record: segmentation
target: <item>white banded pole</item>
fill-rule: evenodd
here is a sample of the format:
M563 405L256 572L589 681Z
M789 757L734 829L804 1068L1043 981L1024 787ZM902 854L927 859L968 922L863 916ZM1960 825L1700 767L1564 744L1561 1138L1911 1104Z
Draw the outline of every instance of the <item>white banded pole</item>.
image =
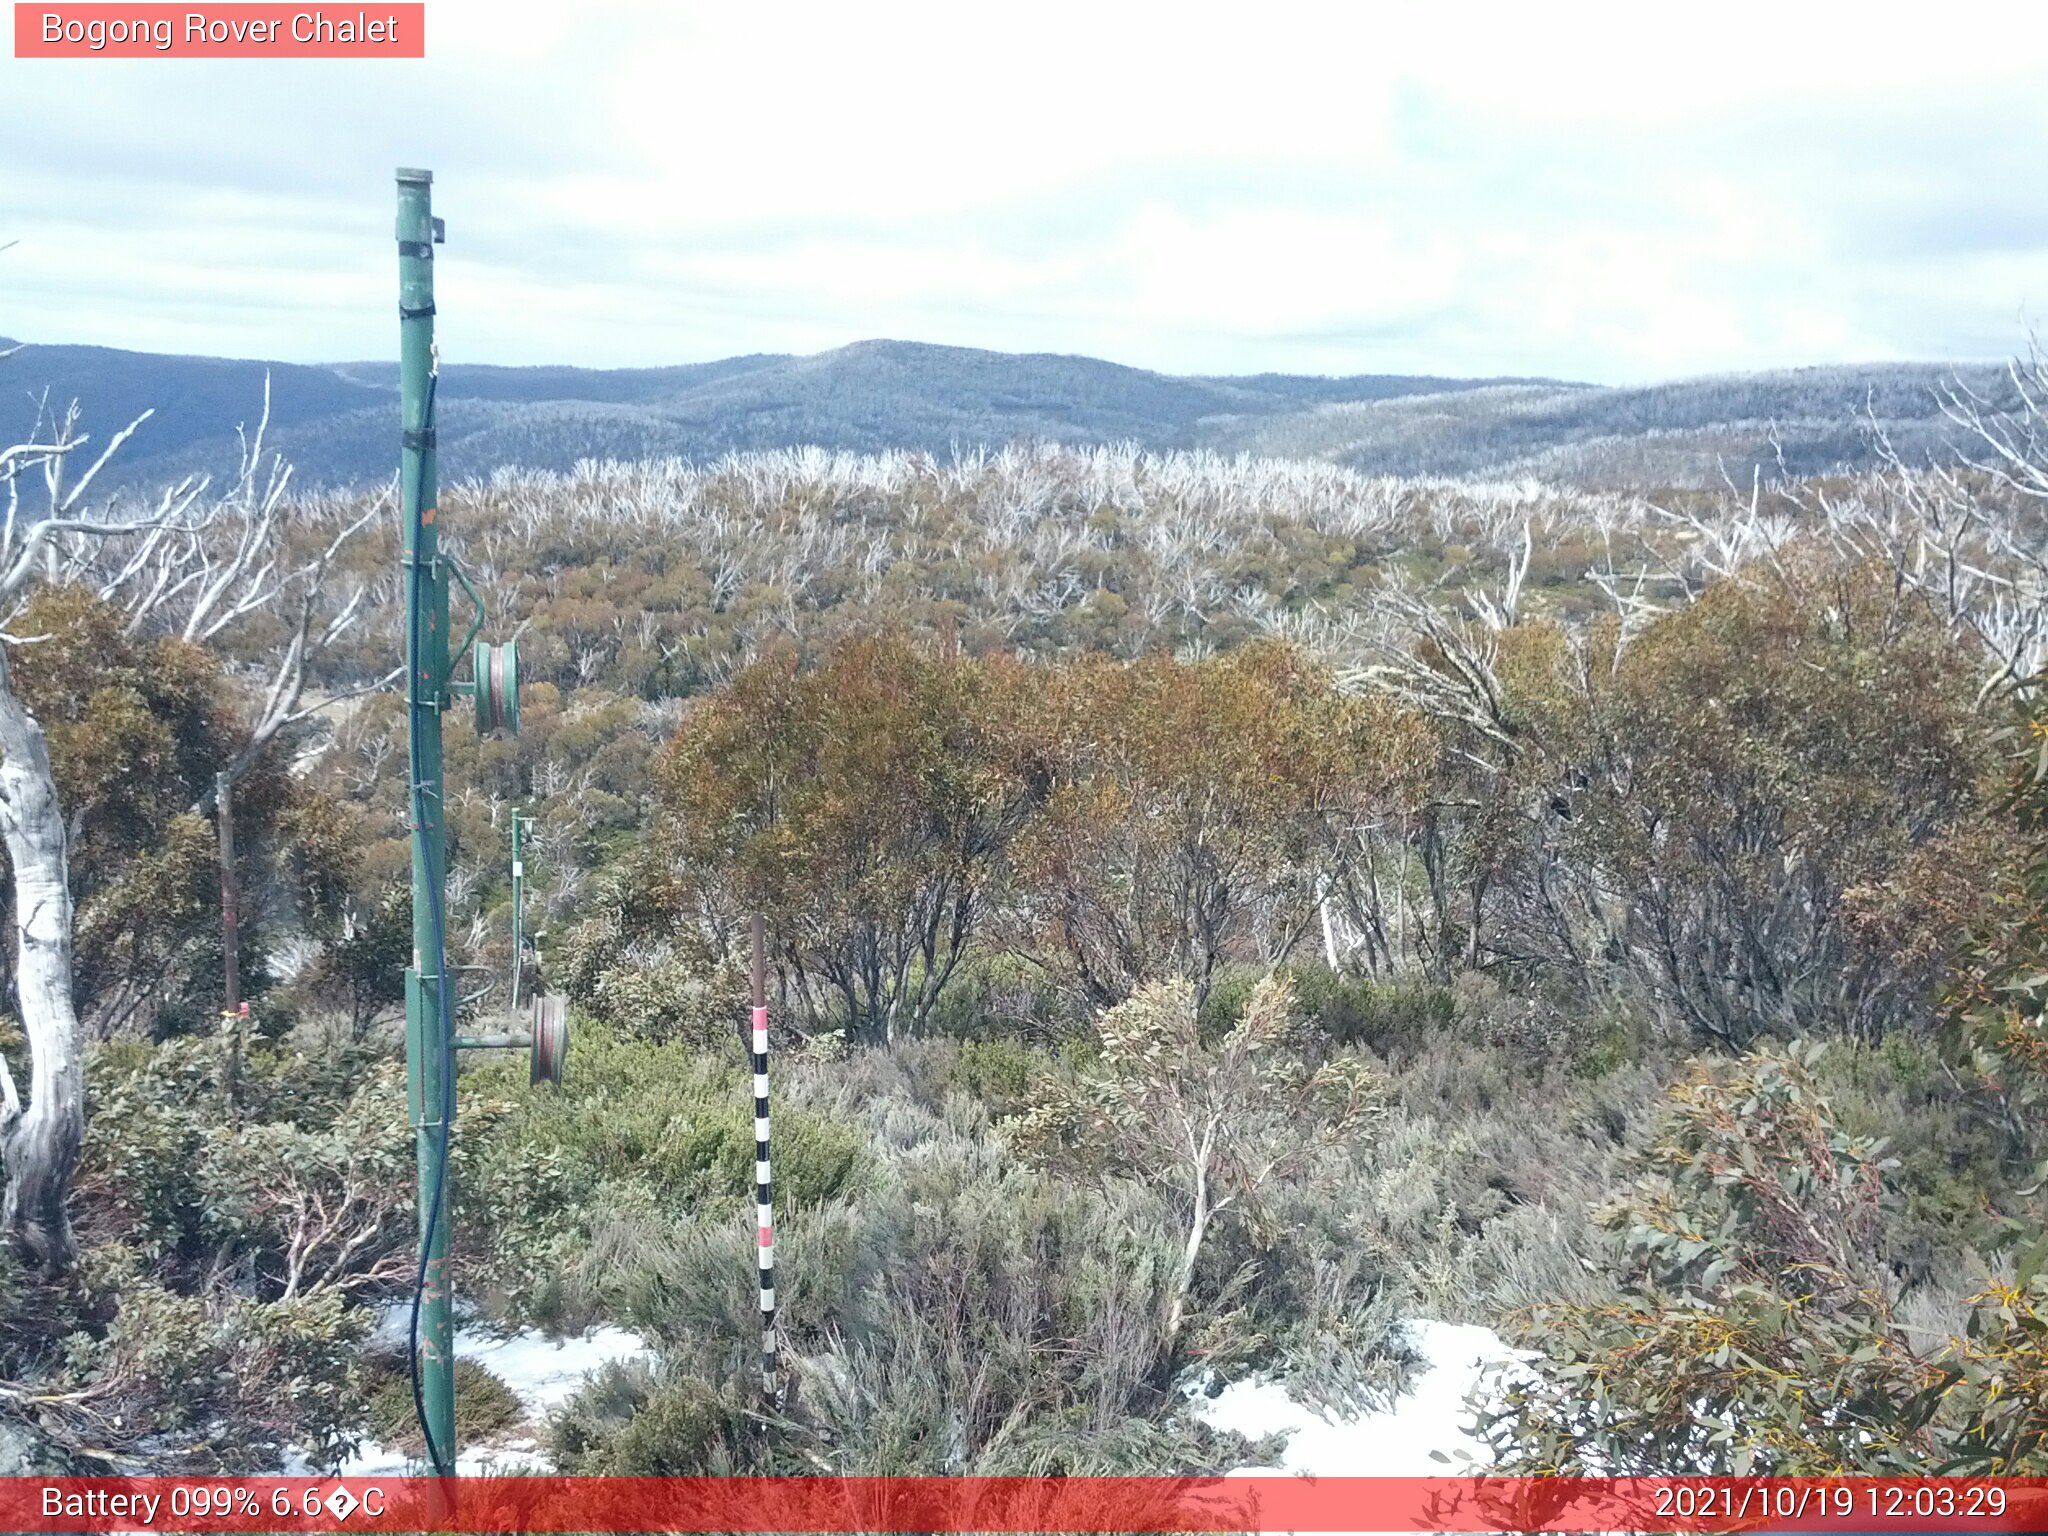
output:
M766 986L765 919L757 914L751 921L752 971L752 1031L751 1048L755 1110L757 1221L763 1388L771 1402L779 1402L777 1359L775 1273L770 1128Z

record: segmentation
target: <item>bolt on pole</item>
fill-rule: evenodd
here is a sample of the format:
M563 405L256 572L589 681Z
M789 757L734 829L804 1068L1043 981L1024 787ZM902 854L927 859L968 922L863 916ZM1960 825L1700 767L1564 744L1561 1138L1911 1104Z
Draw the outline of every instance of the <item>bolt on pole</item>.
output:
M449 598L447 574L440 559L433 398L436 379L433 252L440 225L431 214L431 172L403 169L396 173L401 335L401 490L405 540L406 641L414 954L406 979L409 1106L416 1135L421 1273L417 1333L420 1406L434 1471L446 1476L455 1472L454 1387L448 1263L452 1192L447 1186L448 1122L452 1119L454 1062L445 949L445 848L442 719L450 694Z

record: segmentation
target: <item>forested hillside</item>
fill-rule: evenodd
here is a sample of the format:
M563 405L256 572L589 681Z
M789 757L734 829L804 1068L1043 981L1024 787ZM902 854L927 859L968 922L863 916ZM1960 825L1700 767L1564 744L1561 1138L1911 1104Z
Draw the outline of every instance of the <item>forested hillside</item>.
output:
M1394 376L1343 378L1178 378L1083 357L1012 353L872 340L810 357L757 355L673 368L606 370L449 364L439 382L443 473L456 479L513 467L567 470L583 459L710 458L728 452L808 446L861 451L905 449L940 455L1034 438L1077 446L1127 441L1158 448L1195 445L1213 417L1258 418L1318 404L1467 388L1481 382ZM95 417L124 422L153 405L164 408L117 472L132 483L176 473L232 470L239 452L232 424L255 417L267 368L272 376L274 445L292 461L304 484L341 486L380 482L388 472L397 380L391 365L351 364L323 368L127 353L97 347L23 346L11 381L58 401L93 401ZM33 400L0 421L28 420Z
M1456 393L1429 393L1365 403L1335 402L1292 415L1220 425L1209 438L1217 449L1325 459L1380 473L1517 476L1596 488L1721 485L1760 472L1768 478L1802 477L1870 466L1878 457L1875 440L1880 435L1913 463L1947 460L1966 437L1940 405L1957 384L1992 409L2016 406L2012 381L1995 368L1952 370L1929 366L1879 365L1804 369L1688 380L1654 386L1600 390L1528 384L1494 384Z
M442 470L449 479L484 477L507 467L569 472L582 460L632 461L808 447L854 452L919 451L942 457L1028 442L1212 451L1331 461L1374 475L1524 477L1593 488L1697 486L1868 468L1880 461L1877 433L1913 462L1951 458L1957 431L1941 408L1941 386L1958 379L1994 409L2018 403L2002 371L1902 364L1808 369L1613 389L1543 380L1459 380L1398 375L1175 377L1086 358L869 341L810 357L758 355L659 369L506 368L449 363L439 381ZM54 401L86 400L102 434L156 407L105 482L131 488L187 472L231 473L239 455L235 423L255 423L270 371L273 443L309 487L379 484L390 474L396 379L391 365L354 364L317 368L33 344L12 359L17 405L0 414L0 429L27 424L42 390Z
M1401 1318L1486 1324L1532 1356L1474 1415L1502 1465L1526 1470L2048 1472L2041 787L2048 477L2037 420L1968 413L1974 466L1888 466L1729 487L1393 478L1330 462L1032 444L954 453L779 451L500 473L444 488L438 521L527 670L521 734L479 739L464 708L447 719L451 946L482 1024L504 1009L512 811L536 817L526 863L549 980L573 1000L575 1043L559 1090L472 1052L455 1143L459 1289L505 1325L623 1324L653 1344L653 1362L611 1367L536 1431L554 1466L600 1473L1218 1471L1278 1453L1207 1425L1190 1399L1257 1377L1340 1414L1386 1403L1415 1361ZM75 1174L4 1269L0 1418L19 1466L271 1467L406 1433L404 1366L369 1342L377 1307L409 1294L413 1183L396 1021L411 943L396 508L376 490L297 494L261 459L126 532L49 520L10 527L7 699L41 725L68 844L84 1123ZM1513 463L1560 445L1608 473L1659 462L1658 433L1757 419L1773 397L1848 435L1840 378L1638 392L1483 392ZM754 913L769 933L786 1402L760 1400L744 944ZM1238 391L1304 408L1338 458L1353 419L1445 401L1334 402L1284 380L1075 382L1003 396L1005 420L1201 410ZM235 767L245 1029L221 1017L221 885L211 785ZM859 425L887 349L775 397ZM760 409L807 360L762 359L679 382ZM521 400L517 378L451 375L444 441ZM1892 374L1873 408L1908 417L1916 380ZM22 950L11 995L33 999L48 955ZM31 1081L23 1032L9 1033L12 1083Z

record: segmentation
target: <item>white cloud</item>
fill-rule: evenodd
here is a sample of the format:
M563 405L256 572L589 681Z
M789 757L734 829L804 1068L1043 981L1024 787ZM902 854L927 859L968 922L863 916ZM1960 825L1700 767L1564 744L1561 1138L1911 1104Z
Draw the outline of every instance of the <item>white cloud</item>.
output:
M1175 370L1507 371L1617 379L1853 357L1991 355L2016 343L2021 308L2048 305L2048 224L2033 204L2048 175L2048 28L2031 7L1958 6L1891 26L1882 10L1752 5L1682 14L1630 5L1261 6L785 4L773 7L429 0L429 59L419 62L0 61L0 241L0 333L137 347L320 360L389 351L391 167L430 164L452 233L441 278L448 355L501 362L663 363L755 350L810 350L870 335L1101 355Z

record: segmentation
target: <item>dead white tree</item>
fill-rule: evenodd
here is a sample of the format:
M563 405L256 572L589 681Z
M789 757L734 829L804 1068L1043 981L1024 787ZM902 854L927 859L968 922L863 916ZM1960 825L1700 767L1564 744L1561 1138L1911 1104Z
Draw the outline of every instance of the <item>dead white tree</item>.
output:
M8 652L39 637L14 632L32 595L41 586L78 585L127 610L134 631L156 628L199 642L223 640L237 622L262 611L292 612L289 639L272 663L254 731L229 768L245 767L286 724L301 716L307 661L355 623L365 603L362 588L337 599L328 592L337 554L380 510L338 516L309 556L292 537L284 490L289 474L275 463L260 481L268 401L267 380L264 418L244 445L242 470L224 496L209 497L205 478L192 477L164 490L147 512L132 517L88 506L84 496L115 450L149 417L147 412L119 432L77 480L67 483L66 470L89 444L74 406L58 416L42 409L28 440L0 450L7 513L0 525L0 829L9 859L16 928L15 1002L29 1052L29 1084L25 1101L5 1059L0 1057L0 1152L6 1168L3 1224L26 1260L46 1275L63 1271L75 1257L66 1201L82 1143L84 1111L81 1034L72 986L74 911L68 872L68 834L44 730L14 688ZM31 472L44 486L40 516L22 517L20 490Z
M1994 401L1958 374L1938 392L1939 408L1958 434L1953 461L1910 466L1872 422L1890 496L1885 508L1825 506L1839 540L1889 564L1902 582L1922 592L1951 623L1979 641L1989 662L1979 693L1980 702L2005 686L2030 684L2048 664L2048 539L2042 515L2048 508L2048 356L2038 338L2030 336L2027 354L2007 365L2008 398Z
M283 644L263 660L259 704L246 737L221 770L237 782L284 728L338 702L389 686L402 676L402 667L359 686L304 704L309 665L360 621L371 593L361 579L339 593L331 579L343 550L392 505L388 491L356 508L350 504L331 510L315 546L294 548L292 522L304 533L309 506L286 501L292 467L276 455L264 456L272 400L266 375L262 411L253 433L238 428L241 449L238 473L217 502L192 515L207 481L186 481L130 539L77 539L68 553L68 576L128 612L128 633L155 631L201 645L228 638L239 623L261 613L278 616L285 625ZM210 788L192 810L210 812L214 797Z
M11 646L34 638L0 630L0 832L9 854L17 930L16 1001L30 1056L29 1097L25 1104L4 1057L0 1057L0 1135L7 1175L2 1221L27 1260L45 1274L67 1268L75 1253L65 1201L83 1142L82 1049L71 987L73 910L68 878L67 834L43 728L15 693L8 657ZM48 431L41 411L28 440L0 451L0 470L8 495L4 530L0 530L0 605L15 616L30 585L60 569L56 542L67 535L107 539L146 530L149 519L126 524L64 516L76 498L59 496L62 463L89 440L74 432L75 414ZM49 513L22 531L17 515L20 479L38 470L51 492Z

